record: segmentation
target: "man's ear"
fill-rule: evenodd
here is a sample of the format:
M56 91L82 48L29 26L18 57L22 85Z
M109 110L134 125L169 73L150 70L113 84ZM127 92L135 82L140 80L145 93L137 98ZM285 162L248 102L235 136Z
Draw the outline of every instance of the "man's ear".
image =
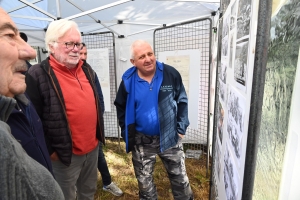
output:
M130 59L130 61L134 66L134 59Z
M55 49L53 45L54 44L48 44L49 46L50 53L53 54L54 53L54 49Z

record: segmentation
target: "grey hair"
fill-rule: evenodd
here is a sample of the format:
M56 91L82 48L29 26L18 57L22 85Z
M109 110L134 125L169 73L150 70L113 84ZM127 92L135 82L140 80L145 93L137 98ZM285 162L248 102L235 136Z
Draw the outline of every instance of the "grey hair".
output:
M148 42L144 40L139 39L139 40L134 41L131 45L130 47L131 59L134 59L135 53L134 51L136 46L140 46L142 44L148 44L151 48L153 52L153 48L152 45Z
M78 27L77 23L73 21L65 19L59 19L61 20L52 21L49 25L45 35L45 44L48 51L49 53L50 51L49 44L53 45L55 48L57 45L58 44L54 42L58 40L58 38L59 38L65 35L65 33L72 29L77 30L81 38L81 34Z

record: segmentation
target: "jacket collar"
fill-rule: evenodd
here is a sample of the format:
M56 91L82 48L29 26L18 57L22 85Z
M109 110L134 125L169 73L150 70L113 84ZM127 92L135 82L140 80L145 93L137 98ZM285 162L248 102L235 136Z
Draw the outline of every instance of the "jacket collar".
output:
M25 94L19 94L21 95L17 95L16 94L15 99L20 102L26 106L30 105L29 104L29 101L27 97L26 98Z
M14 108L16 104L16 100L14 98L6 97L2 95L0 95L0 120L6 122L9 116Z

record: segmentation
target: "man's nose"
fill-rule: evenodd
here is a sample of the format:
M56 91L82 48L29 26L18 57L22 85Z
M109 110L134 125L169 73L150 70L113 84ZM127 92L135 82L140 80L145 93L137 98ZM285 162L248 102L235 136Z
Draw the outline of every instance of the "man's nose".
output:
M151 60L151 56L146 55L145 60L147 62Z
M36 51L27 43L20 38L19 43L18 41L19 45L19 58L23 60L30 60L36 58L37 54L36 56Z

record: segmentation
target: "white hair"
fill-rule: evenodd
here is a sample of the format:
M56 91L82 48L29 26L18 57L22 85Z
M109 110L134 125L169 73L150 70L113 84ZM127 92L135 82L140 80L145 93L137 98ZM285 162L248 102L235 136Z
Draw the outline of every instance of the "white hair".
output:
M45 36L45 44L48 51L49 53L50 51L49 44L54 45L52 46L57 47L57 43L55 43L58 39L59 38L65 35L65 33L72 29L77 30L81 38L81 34L80 32L77 24L73 21L65 19L59 19L61 20L57 20L50 23L47 29Z
M134 59L135 54L134 50L136 49L134 48L143 44L148 44L151 48L153 52L153 50L152 45L148 42L144 40L139 39L139 40L134 41L131 45L130 47L131 59Z

